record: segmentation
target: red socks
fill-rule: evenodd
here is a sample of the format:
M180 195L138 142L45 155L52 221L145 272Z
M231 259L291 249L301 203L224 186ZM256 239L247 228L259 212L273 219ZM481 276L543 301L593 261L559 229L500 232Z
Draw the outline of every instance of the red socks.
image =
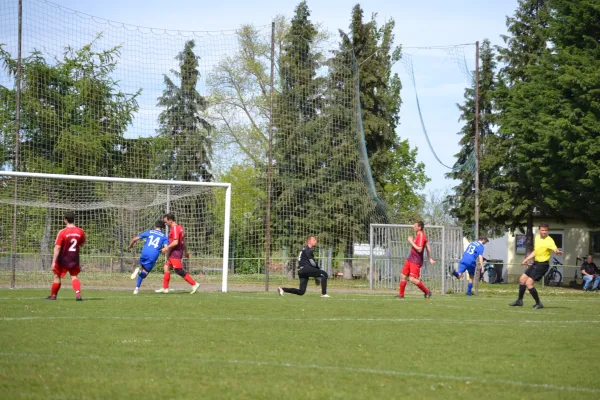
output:
M81 287L79 279L76 279L72 280L72 286L76 294L77 296L78 294L79 296Z
M51 287L51 296L56 296L61 287L61 283L53 283Z
M163 276L163 287L164 289L168 289L169 285L170 277L170 272L165 272Z
M186 273L185 277L184 275L184 280L189 283L189 284L193 286L197 284L196 283L194 279L193 279L189 273Z
M399 296L402 297L404 297L405 289L407 285L407 281L401 281L400 284ZM421 290L425 293L428 293L429 291L425 285L424 286L423 282L419 282L418 287Z
M419 282L419 284L417 285L419 289L423 291L424 293L428 293L429 291L423 283L424 282Z
M400 286L399 295L400 297L404 297L405 289L407 284L408 283L404 280L400 282Z

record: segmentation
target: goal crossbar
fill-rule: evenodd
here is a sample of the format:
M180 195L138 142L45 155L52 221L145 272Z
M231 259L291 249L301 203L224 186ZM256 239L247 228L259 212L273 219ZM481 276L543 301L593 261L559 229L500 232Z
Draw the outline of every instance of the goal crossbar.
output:
M32 178L70 180L104 182L130 183L156 185L171 186L193 186L216 187L226 188L225 199L223 245L222 283L221 292L228 292L229 248L230 224L231 212L230 214L231 202L231 183L215 182L201 182L187 181L165 180L142 179L111 177L106 177L79 175L47 174L48 173L33 173L10 171L0 171L0 176Z

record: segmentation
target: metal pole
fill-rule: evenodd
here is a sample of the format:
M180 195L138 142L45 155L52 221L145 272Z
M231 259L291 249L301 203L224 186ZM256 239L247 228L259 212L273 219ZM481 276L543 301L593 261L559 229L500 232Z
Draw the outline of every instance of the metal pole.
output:
M480 191L479 172L480 167L479 134L479 41L476 41L476 48L475 73L475 116L474 120L475 126L474 138L475 164L475 223L474 241L479 238L479 216L480 212L479 205L479 195ZM475 295L478 295L478 290L480 274L480 269L476 266L475 281Z
M479 236L479 194L480 190L479 173L480 164L479 137L479 40L476 43L476 57L475 80L475 130L474 134L475 138L475 164L476 162L475 171L475 234L474 240L477 240Z
M17 62L16 85L16 111L15 146L14 170L19 172L20 166L20 119L21 97L22 60L22 0L19 0L18 7L18 51ZM17 240L17 226L18 208L17 204L18 198L18 178L16 177L14 181L14 193L13 216L11 259L11 278L10 287L15 288L16 274Z
M266 230L265 247L266 254L265 259L265 292L269 290L270 251L271 249L271 229L270 231L271 217L272 177L272 145L273 123L273 99L274 85L275 39L275 21L272 22L271 43L271 60L270 83L270 100L269 133L268 154L267 177L267 205L265 226Z

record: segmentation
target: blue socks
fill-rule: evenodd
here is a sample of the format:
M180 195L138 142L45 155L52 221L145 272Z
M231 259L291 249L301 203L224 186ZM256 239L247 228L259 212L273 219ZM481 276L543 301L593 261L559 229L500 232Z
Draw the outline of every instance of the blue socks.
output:
M473 284L472 282L468 282L467 295L471 295L472 294L472 290Z
M142 269L138 275L136 285L136 287L140 287L143 280L147 275L146 271L143 271Z
M459 275L457 271L455 269L452 274L454 277L459 278Z

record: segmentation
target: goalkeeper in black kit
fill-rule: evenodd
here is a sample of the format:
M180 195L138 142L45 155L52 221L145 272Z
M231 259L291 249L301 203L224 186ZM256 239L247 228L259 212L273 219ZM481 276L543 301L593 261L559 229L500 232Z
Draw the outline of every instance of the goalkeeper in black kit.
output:
M291 293L299 295L303 295L305 294L309 279L312 277L317 278L321 283L321 296L326 298L330 297L327 293L327 285L328 275L325 271L321 270L315 260L312 248L317 245L317 238L310 234L307 238L306 244L299 256L299 267L298 274L300 281L300 285L299 289L293 288L283 288L279 287L278 291L281 296L285 293Z

